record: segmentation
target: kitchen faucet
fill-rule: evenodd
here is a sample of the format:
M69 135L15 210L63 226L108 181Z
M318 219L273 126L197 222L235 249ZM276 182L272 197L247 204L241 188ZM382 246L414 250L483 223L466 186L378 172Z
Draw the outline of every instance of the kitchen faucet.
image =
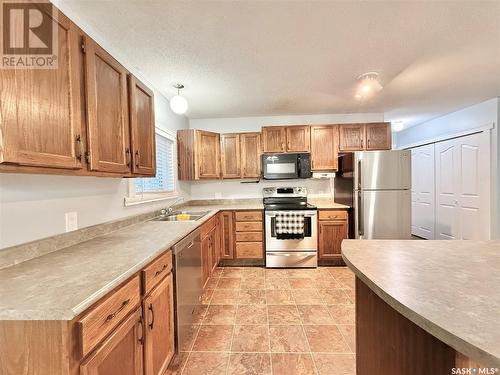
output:
M162 216L169 214L170 214L173 212L173 208L172 207L179 203L184 201L184 199L185 198L181 197L177 199L166 208L160 210Z

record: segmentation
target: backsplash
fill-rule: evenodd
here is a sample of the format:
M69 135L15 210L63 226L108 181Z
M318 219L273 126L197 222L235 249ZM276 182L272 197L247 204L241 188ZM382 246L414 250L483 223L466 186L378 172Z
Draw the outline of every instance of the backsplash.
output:
M285 186L305 186L308 190L308 194L312 196L327 196L332 197L333 191L330 187L330 179L298 179L295 180L266 181L262 180L258 183L243 183L239 180L209 181L195 181L190 183L190 193L191 199L235 199L258 198L262 198L262 190L264 187Z

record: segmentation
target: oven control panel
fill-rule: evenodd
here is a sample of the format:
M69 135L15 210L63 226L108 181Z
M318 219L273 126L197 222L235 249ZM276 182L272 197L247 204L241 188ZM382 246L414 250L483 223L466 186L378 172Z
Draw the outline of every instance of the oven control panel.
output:
M303 187L267 187L263 189L263 198L270 197L292 197L290 198L299 197L307 197L307 188Z

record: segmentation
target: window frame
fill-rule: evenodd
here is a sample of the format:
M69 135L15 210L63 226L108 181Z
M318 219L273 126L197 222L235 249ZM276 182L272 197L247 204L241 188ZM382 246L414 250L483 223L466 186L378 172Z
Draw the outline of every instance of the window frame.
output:
M155 137L159 135L164 137L173 142L173 153L172 158L173 164L173 180L174 190L170 192L159 192L137 193L135 189L136 183L136 178L140 178L142 177L129 178L128 185L128 196L124 198L124 206L132 206L142 204L155 202L177 198L179 195L177 188L178 188L177 179L177 144L176 133L162 129L158 127L155 127Z

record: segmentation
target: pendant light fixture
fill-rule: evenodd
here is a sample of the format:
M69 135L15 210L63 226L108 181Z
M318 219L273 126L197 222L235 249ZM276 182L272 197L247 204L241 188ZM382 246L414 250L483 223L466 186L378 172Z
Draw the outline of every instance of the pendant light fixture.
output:
M176 95L170 99L170 107L173 112L177 114L185 114L188 108L188 103L185 97L181 96L180 94L180 90L184 88L184 85L178 83L173 86L173 87L177 89L177 95Z
M378 73L374 72L369 72L364 74L363 74L358 77L358 84L355 96L356 99L363 99L368 98L372 96L379 91L382 90L382 86L378 79Z

